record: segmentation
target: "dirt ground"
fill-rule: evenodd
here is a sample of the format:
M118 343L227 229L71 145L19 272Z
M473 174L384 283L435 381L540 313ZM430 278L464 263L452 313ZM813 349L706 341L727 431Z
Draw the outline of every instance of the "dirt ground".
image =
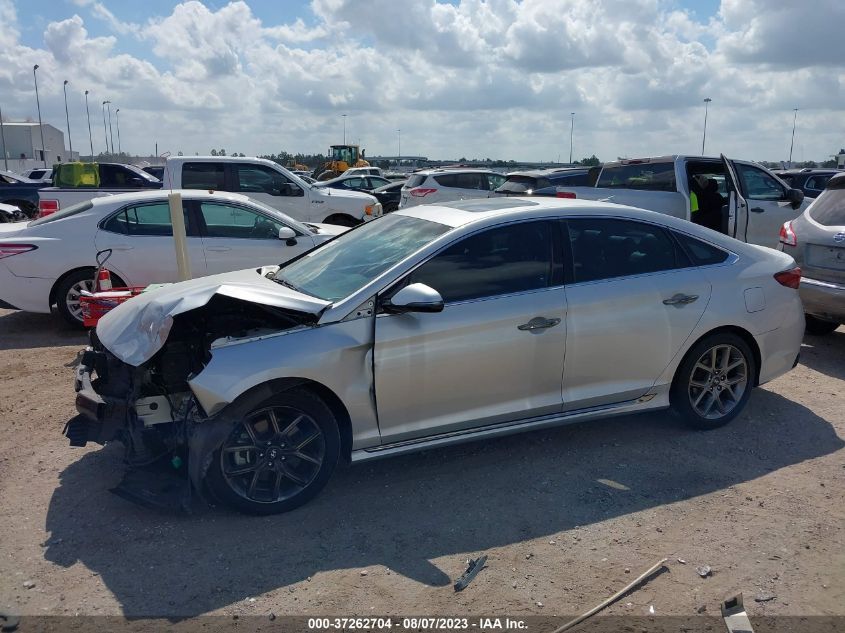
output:
M799 366L793 372L755 391L744 414L726 428L707 433L690 431L664 414L642 414L487 441L338 470L326 489L309 505L286 515L263 518L242 516L220 508L202 508L194 515L172 516L136 506L107 491L121 478L120 447L71 449L62 434L63 423L74 414L71 364L86 338L60 324L58 317L0 310L0 582L0 613L158 616L304 614L487 614L534 615L577 614L600 602L664 556L669 569L607 610L607 614L718 614L721 599L743 590L750 615L845 615L845 327L828 337L806 337ZM487 553L487 566L464 592L456 593L451 586L471 558ZM702 579L695 567L710 565L713 575Z

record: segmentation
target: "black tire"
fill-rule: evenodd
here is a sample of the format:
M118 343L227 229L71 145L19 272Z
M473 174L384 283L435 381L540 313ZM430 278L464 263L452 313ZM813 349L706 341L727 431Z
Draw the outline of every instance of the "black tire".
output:
M672 384L670 399L672 410L694 428L705 430L718 428L728 423L741 413L756 382L757 370L754 354L742 338L730 332L722 332L707 336L693 346L687 353L679 366ZM716 356L712 356L715 348Z
M84 327L81 316L81 312L78 308L78 302L73 300L78 296L78 289L87 286L89 290L93 289L95 269L82 269L73 272L62 278L56 286L54 297L59 313L66 322L74 327L80 328Z
M317 396L308 390L299 388L286 391L257 406L235 425L230 435L215 452L205 482L212 496L232 508L249 514L268 515L290 511L311 500L327 483L337 463L340 450L340 436L337 422L330 408Z
M361 221L346 214L334 214L327 217L324 221L325 223L348 227L354 227L361 223Z
M808 314L805 314L805 332L812 335L821 336L830 334L836 330L841 324L837 322L823 320Z

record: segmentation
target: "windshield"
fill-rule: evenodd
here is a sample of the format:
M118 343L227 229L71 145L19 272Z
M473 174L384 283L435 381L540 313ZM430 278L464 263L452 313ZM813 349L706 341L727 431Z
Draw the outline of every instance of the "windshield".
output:
M329 301L336 301L348 296L374 279L385 271L449 230L449 226L426 220L399 215L388 215L365 224L347 233L343 234L307 255L283 267L276 276L277 281L307 294Z

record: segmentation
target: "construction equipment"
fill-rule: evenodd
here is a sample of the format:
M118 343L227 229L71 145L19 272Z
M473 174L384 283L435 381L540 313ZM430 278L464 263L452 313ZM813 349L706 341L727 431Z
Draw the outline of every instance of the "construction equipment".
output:
M328 153L330 160L314 170L313 177L320 181L324 181L339 176L351 167L366 167L370 166L369 162L365 160L365 150L360 150L358 145L332 145Z

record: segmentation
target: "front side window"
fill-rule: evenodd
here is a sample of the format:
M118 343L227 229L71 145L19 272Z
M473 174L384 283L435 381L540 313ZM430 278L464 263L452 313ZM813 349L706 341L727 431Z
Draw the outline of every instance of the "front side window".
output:
M212 238L271 239L278 239L279 229L287 226L266 216L241 207L207 202L201 202L200 209L205 228L205 236Z
M488 183L488 187L491 191L495 190L504 184L507 178L501 174L487 174Z
M107 220L102 226L103 230L123 234L137 236L172 236L173 232L171 220L169 203L162 202L152 204L133 206L122 210ZM192 236L196 234L188 213L183 204L183 210L187 234Z
M602 188L620 188L659 191L677 191L674 163L670 162L623 164L605 167L601 172L596 186Z
M567 221L573 261L573 275L575 283L593 281L669 270L689 265L666 231L657 226L629 220L607 219L573 219Z
M264 193L275 196L286 195L289 193L290 183L282 173L262 165L237 165L238 191L245 193Z
M750 199L765 200L780 200L785 199L786 193L783 186L772 176L761 169L753 166L737 163L738 172L743 185L746 196Z
M807 179L805 186L806 188L820 191L824 189L831 177L832 176L827 175L822 176L813 176Z
M182 167L182 188L187 189L197 189L212 190L216 191L225 190L225 165L221 163L201 162L185 162Z
M487 230L468 237L449 247L415 270L408 278L408 283L423 283L438 291L446 303L450 303L540 289L550 286L552 273L552 223L543 221L514 224Z
M278 282L290 285L307 294L331 301L337 301L350 295L376 278L391 267L409 256L450 229L447 225L411 217L391 214L346 232L303 257L283 266L276 276Z

